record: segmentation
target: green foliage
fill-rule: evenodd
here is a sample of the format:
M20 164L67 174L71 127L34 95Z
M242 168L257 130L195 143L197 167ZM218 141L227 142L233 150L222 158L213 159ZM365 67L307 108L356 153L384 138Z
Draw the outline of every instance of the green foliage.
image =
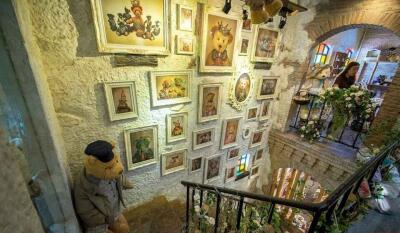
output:
M319 138L320 137L319 128L317 124L313 121L309 121L306 125L302 126L299 130L299 132L302 138L304 138L310 141L311 142Z

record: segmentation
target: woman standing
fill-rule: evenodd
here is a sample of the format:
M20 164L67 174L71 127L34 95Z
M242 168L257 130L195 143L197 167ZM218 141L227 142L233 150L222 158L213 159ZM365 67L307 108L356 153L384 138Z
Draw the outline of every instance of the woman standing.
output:
M354 84L356 80L356 75L360 66L361 65L357 62L353 62L350 62L345 68L336 78L335 83L334 81L334 86L336 86L342 89L344 88L348 88Z

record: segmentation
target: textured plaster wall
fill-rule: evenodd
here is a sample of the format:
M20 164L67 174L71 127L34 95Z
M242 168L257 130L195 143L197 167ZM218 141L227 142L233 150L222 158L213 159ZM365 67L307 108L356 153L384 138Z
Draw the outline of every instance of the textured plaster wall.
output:
M222 153L226 155L226 150L219 150L219 142L223 118L238 115L244 116L244 111L238 112L226 104L229 85L233 78L231 74L195 74L192 84L192 103L184 105L158 108L150 108L148 72L154 70L166 71L186 69L192 57L173 54L160 60L157 68L142 67L127 67L113 68L111 64L112 54L98 54L89 1L69 0L52 1L48 0L31 0L29 3L33 34L41 53L40 57L52 95L54 108L62 131L62 135L67 153L66 157L73 177L81 170L85 156L83 150L88 143L99 138L117 142L116 151L121 154L122 159L125 163L125 145L123 139L123 130L155 124L159 127L159 153L188 147L188 157L209 156ZM294 68L280 61L303 62L308 52L307 46L311 44L302 26L312 20L313 10L306 13L291 17L285 29L281 55L270 71L260 70L252 70L248 58L239 56L237 70L250 70L255 78L265 75L279 75L281 82L277 90L282 89L279 102L274 103L272 122L277 122L277 127L284 125L294 87L288 87L290 75ZM188 176L187 170L160 177L160 164L125 172L136 185L134 189L125 193L128 204L135 205L149 200L154 196L164 194L171 198L178 196L182 197L183 187L180 183L181 179L202 182L202 172ZM132 80L136 81L139 118L109 122L102 82ZM222 110L222 119L207 124L196 124L197 116L198 95L197 88L199 83L222 82L224 87ZM166 145L165 124L166 114L186 110L189 114L189 136L186 142ZM194 129L216 127L216 140L214 146L195 151L191 149L191 133ZM195 1L172 1L171 26L172 24L171 39L177 34L186 34L175 30L176 21L175 9L177 2L196 7ZM264 168L260 180L266 182L270 162L267 154L263 162ZM231 14L240 16L242 2L234 0ZM229 185L244 189L250 184L247 178ZM220 11L224 1L208 1L208 5ZM249 142L240 137L240 144L244 152ZM254 129L264 126L250 121L247 125ZM254 91L248 106L259 104L255 99ZM213 184L223 185L223 176ZM224 159L223 169L227 163ZM280 21L277 17L275 24ZM267 136L264 140L266 146ZM174 43L171 50L174 51ZM256 151L251 149L252 154Z

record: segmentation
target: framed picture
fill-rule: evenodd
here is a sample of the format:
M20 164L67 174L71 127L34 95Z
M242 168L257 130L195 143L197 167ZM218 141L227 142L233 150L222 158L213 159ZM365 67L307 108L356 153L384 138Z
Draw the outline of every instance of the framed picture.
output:
M187 165L187 151L188 150L184 149L183 150L179 150L162 154L162 158L161 175L163 176L179 171L186 169Z
M169 0L160 0L146 1L134 0L130 1L126 0L122 1L108 0L91 0L93 15L98 47L99 51L105 53L121 53L140 54L169 55L169 27L168 23L169 11Z
M228 150L227 155L227 160L229 160L237 158L239 156L240 148L241 147L234 147L236 148L232 148Z
M271 115L271 107L273 99L266 99L268 100L263 100L260 107L259 118L260 121L264 121L269 119Z
M262 149L257 149L257 150L254 156L254 163L256 163L262 160L264 153L264 148L260 148Z
M176 53L180 55L192 55L194 54L195 46L195 41L193 36L184 36L176 35Z
M191 82L193 75L193 71L186 70L184 71L154 71L150 72L151 88L151 95L152 107L163 106L169 105L186 103L191 102Z
M251 37L246 34L242 34L242 36L240 44L239 56L246 56L248 55L250 50L249 48L251 48L250 38Z
M247 20L243 20L242 25L242 31L245 32L252 32L253 26L252 22L250 18L245 19Z
M206 128L208 129L203 129L195 131L193 131L193 150L195 150L210 146L214 144L215 138L215 128Z
M251 60L254 62L273 62L276 58L278 54L279 49L280 37L280 33L278 29L274 29L266 26L257 26L255 34L253 40L253 46Z
M202 171L203 165L203 157L196 157L198 158L194 158L190 159L190 162L189 173L193 173L197 172Z
M241 127L242 117L234 117L232 118L228 118L223 121L222 131L221 142L221 149L224 149L236 146L238 145L238 139L239 131Z
M257 91L257 99L264 99L275 98L277 95L277 87L279 83L279 77L275 76L265 76L260 79L259 78L259 83Z
M241 21L239 18L220 13L209 13L205 12L203 19L204 19L203 24L202 42L200 60L200 72L233 72L235 67L235 63L238 51L237 50L239 44L241 27Z
M187 31L193 31L194 19L194 15L193 8L186 6L177 4L177 28L178 30Z
M265 129L258 129L260 130L255 130L251 135L249 148L253 148L261 145L262 143L263 136L265 131Z
M167 115L166 125L167 137L167 143L170 143L183 140L186 140L187 136L188 120L188 114L187 112L183 112L181 113L171 114Z
M128 129L124 131L125 144L126 148L126 161L127 159L128 170L132 170L152 164L157 163L158 159L158 143L157 141L158 137L157 130L157 126L156 125L152 126L148 126L139 128L132 129Z
M257 120L259 109L258 105L257 107L249 107L246 112L246 120L248 121L252 121Z
M217 154L219 155L216 155L206 158L205 166L204 179L205 183L208 183L217 179L221 176L222 164L222 160L223 155L221 154Z
M110 82L104 83L104 87L108 110L110 121L113 121L125 119L138 117L137 102L135 82L133 81L129 81L125 82Z
M257 166L253 166L251 169L250 174L250 178L253 178L258 176L259 174L259 165L255 165Z
M243 107L250 98L253 87L254 79L249 73L245 72L243 73L238 74L240 75L235 74L233 80L233 81L230 86L229 97L228 104L229 104L235 109L239 111L241 111Z
M231 166L233 167L227 167L225 171L225 183L229 183L230 182L235 181L236 177L235 166Z
M250 137L251 129L249 126L245 126L247 127L243 128L242 133L242 135L244 139L248 139Z
M218 120L220 118L220 114L222 94L222 83L211 83L209 84L200 84L199 87L199 100L198 119L199 123L202 123L214 120Z

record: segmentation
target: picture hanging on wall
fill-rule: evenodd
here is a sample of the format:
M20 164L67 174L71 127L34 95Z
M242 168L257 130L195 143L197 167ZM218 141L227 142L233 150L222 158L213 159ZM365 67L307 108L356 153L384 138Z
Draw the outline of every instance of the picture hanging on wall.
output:
M262 143L263 136L265 131L265 129L258 129L260 130L255 130L251 135L249 148L253 148L261 145Z
M227 167L225 173L225 183L229 183L230 182L235 181L236 177L235 166L230 166L232 167Z
M254 107L249 107L246 112L246 120L248 121L252 121L257 120L259 108L258 106Z
M199 100L198 119L199 123L202 123L214 120L218 120L220 117L220 113L222 94L222 83L210 83L208 84L200 84L199 87Z
M134 81L128 81L126 82L110 82L104 83L104 87L108 110L110 121L113 121L138 117L137 104L136 89Z
M161 175L163 176L176 172L186 169L187 165L187 151L188 150L184 149L183 150L179 150L162 154L162 158Z
M260 121L264 121L269 119L271 115L271 107L273 99L267 99L262 101L260 109L259 118Z
M254 62L274 62L278 54L279 48L280 38L280 34L279 30L275 29L265 26L257 26L255 34L253 40L252 53L251 60Z
M232 118L228 118L223 121L222 131L221 142L221 149L224 149L236 146L238 145L238 139L239 131L241 128L242 117L234 117Z
M229 97L229 99L228 104L229 104L235 109L239 111L241 111L243 107L243 105L244 107L249 99L250 99L254 81L253 77L249 74L249 73L245 72L238 75L235 74L234 77L233 81L230 86Z
M186 6L177 4L177 28L178 30L187 31L193 31L194 17L193 8Z
M242 27L242 31L245 32L252 32L253 26L251 19L248 17L247 19L243 20Z
M176 53L180 55L192 55L194 54L195 46L194 47L195 41L193 36L183 36L177 35L176 38Z
M264 99L275 98L277 95L277 89L279 82L279 77L275 76L265 76L260 79L259 78L259 83L257 91L257 99Z
M155 0L149 1L131 0L133 1L125 0L121 1L109 0L91 0L95 28L97 39L98 48L100 52L109 53L151 54L154 55L169 55L169 27L168 23L169 7L169 0Z
M200 72L233 72L235 66L236 58L238 54L238 46L240 38L241 26L242 22L239 18L220 13L209 13L205 12L203 19L203 32L200 61Z
M230 148L227 153L227 160L231 160L237 158L239 156L240 148L241 147L236 147L234 148Z
M194 158L190 159L190 162L189 173L193 173L197 172L202 171L203 165L203 157L196 157L198 158Z
M158 159L158 143L157 141L158 137L157 130L157 126L155 125L153 126L149 126L138 128L125 130L124 133L126 152L126 158L128 170L132 170L152 164L157 163Z
M208 129L203 129L195 131L193 131L193 150L195 150L210 146L214 144L215 138L215 128L206 128Z
M259 174L259 165L255 165L257 166L254 166L251 168L250 177L251 178L257 177Z
M250 50L249 48L251 48L250 40L250 36L246 34L242 33L242 36L240 45L239 56L246 56L248 55Z
M222 164L222 160L223 155L221 154L217 154L219 155L215 155L206 158L204 176L204 182L207 183L211 182L217 179L221 176Z
M187 103L191 102L191 82L193 75L193 71L187 70L183 71L154 71L150 72L151 90L151 95L152 107L162 106Z
M262 160L264 152L264 148L260 148L262 149L257 149L256 154L255 152L254 163L257 163Z
M183 112L181 113L171 114L167 115L166 126L167 130L167 143L178 142L176 141L186 140L187 136L188 120L188 116L187 112Z
M245 126L242 131L242 135L244 139L248 139L250 136L251 130L250 126Z

